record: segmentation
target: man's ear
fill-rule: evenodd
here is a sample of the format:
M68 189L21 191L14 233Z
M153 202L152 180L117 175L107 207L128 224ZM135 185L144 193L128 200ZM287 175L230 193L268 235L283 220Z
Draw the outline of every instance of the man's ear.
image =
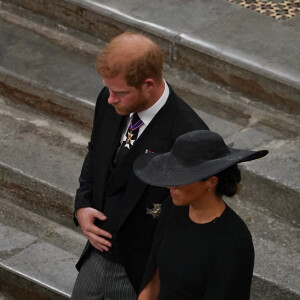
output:
M147 91L148 91L154 88L156 84L156 82L151 78L146 78L144 81L143 85L146 90Z

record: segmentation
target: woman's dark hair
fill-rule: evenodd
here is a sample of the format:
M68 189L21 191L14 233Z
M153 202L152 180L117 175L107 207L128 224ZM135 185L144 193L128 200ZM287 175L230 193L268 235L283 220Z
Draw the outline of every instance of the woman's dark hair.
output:
M215 175L218 179L218 183L216 187L216 193L218 197L222 197L222 195L224 195L228 197L233 197L236 193L238 188L238 184L241 180L241 174L237 164L235 164L224 170Z

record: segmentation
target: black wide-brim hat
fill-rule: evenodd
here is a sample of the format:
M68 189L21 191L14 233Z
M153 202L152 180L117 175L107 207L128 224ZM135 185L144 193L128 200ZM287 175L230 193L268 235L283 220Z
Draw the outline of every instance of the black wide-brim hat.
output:
M137 158L134 164L134 172L139 179L148 184L156 186L167 187L184 185L203 180L220 172L235 164L253 160L260 158L268 154L268 150L253 151L245 149L239 149L228 147L221 136L214 132L207 130L195 130L182 135L177 138L170 152L164 153L152 153L144 154Z

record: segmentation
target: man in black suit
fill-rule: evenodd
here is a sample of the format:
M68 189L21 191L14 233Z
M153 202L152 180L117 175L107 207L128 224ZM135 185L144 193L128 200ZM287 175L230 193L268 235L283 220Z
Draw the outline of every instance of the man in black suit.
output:
M140 287L162 203L169 194L168 189L150 186L142 182L133 174L132 166L136 157L146 152L164 152L169 151L175 139L183 133L197 129L208 129L206 125L190 107L174 93L172 89L162 78L163 55L161 49L151 40L140 34L125 33L114 38L100 54L96 66L105 86L98 96L95 112L93 129L87 155L84 161L80 177L80 186L77 191L75 202L75 223L79 224L89 240L77 265L79 272L72 295L72 300L113 299L135 299Z

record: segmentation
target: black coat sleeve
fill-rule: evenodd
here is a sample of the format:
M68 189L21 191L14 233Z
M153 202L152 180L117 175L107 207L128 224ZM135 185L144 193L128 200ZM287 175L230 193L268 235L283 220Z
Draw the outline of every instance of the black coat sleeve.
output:
M94 151L95 137L95 133L97 126L97 121L98 117L101 112L101 106L104 101L107 97L108 93L107 88L103 88L98 96L95 108L93 126L91 137L88 146L88 151L86 156L84 160L79 179L79 187L76 192L75 200L74 217L74 221L77 227L78 226L78 222L75 216L75 212L80 208L87 207L92 207L93 187L93 161Z

